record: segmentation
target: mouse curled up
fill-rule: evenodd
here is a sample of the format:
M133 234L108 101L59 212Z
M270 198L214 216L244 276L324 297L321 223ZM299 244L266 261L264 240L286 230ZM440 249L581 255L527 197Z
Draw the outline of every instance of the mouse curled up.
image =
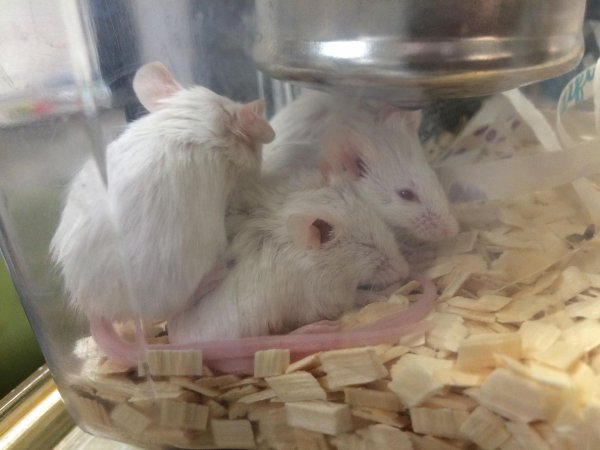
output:
M322 319L335 319L344 312L369 301L368 293L361 292L362 287L382 289L402 280L408 275L408 266L397 245L392 231L386 224L354 191L353 187L340 177L330 175L326 183L294 179L283 182L289 190L288 195L281 193L286 190L280 186L272 192L260 186L257 197L263 200L240 225L230 245L228 256L233 262L233 267L220 285L183 313L168 321L169 339L171 343L182 344L211 340L286 333L300 326ZM298 183L306 188L298 190L288 188Z
M136 74L133 84L137 97L151 113L129 125L122 135L106 148L107 187L105 186L93 161L87 161L70 185L64 210L51 244L51 256L60 268L72 304L88 316L100 316L110 320L125 320L137 317L146 320L164 320L183 310L204 292L210 290L224 275L222 258L227 246L225 213L236 183L245 176L257 176L260 169L261 145L274 139L273 130L262 117L263 103L259 101L241 105L199 86L184 90L161 63L143 65Z

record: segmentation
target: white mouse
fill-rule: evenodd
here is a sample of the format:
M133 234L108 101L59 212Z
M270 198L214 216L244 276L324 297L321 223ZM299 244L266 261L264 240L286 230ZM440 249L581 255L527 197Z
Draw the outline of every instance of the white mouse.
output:
M401 239L410 238L422 241L435 241L455 235L458 231L458 224L450 209L447 197L436 175L427 162L417 134L421 118L420 112L403 110L387 105L362 103L323 93L308 91L276 114L270 122L275 131L277 137L269 146L265 146L263 157L263 172L268 173L287 172L301 170L316 170L320 165L322 170L338 173L345 172L353 181L360 196L374 207L392 228L396 229Z
M330 183L326 186L314 188L315 179L298 182L312 185L309 189L297 190L296 180L291 180L288 186L269 194L260 207L247 211L246 220L241 221L227 254L233 265L224 281L193 306L168 322L169 339L171 343L182 344L218 339L234 339L240 337L284 333L308 323L323 319L333 319L353 307L364 303L366 289L382 289L408 276L408 265L398 249L393 232L369 206L357 196L351 185L330 175Z
M134 89L140 101L151 113L129 125L122 135L107 147L106 162L108 185L107 191L93 162L89 160L76 176L70 186L64 210L51 244L52 259L61 267L66 289L74 306L89 316L98 315L111 320L122 320L137 317L144 319L163 320L186 308L199 288L202 294L214 278L220 278L221 258L226 248L225 212L236 182L243 176L259 176L262 144L273 139L273 130L261 116L263 104L260 100L243 106L202 87L183 89L161 63L150 63L139 69L134 80Z

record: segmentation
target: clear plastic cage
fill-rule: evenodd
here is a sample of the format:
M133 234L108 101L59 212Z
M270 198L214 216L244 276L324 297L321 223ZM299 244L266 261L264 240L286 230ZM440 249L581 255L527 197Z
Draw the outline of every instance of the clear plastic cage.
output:
M112 0L64 1L4 1L0 29L0 245L23 304L66 405L81 427L89 432L146 447L304 449L600 448L600 244L596 227L600 226L600 83L596 74L600 26L597 2L534 1L450 2L280 2Z

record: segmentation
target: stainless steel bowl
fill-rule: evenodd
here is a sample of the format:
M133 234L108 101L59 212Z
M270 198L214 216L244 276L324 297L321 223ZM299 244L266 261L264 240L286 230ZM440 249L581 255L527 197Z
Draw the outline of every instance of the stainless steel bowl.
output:
M505 90L535 81L556 76L574 67L583 55L582 27L586 0L308 0L296 1L274 0L256 0L257 32L253 55L259 68L273 77L320 89L334 89L365 93L403 104L422 104L435 99L478 96Z

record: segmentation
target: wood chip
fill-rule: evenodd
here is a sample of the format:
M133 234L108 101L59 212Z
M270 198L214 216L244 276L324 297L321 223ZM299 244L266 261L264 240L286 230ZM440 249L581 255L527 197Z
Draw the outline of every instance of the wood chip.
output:
M544 351L535 355L535 359L548 365L563 370L565 370L573 364L585 354L585 349L583 346L576 343L566 342L562 340L557 340L551 347Z
M422 407L431 408L445 408L454 410L473 411L479 404L471 398L461 393L455 393L451 391L441 391L439 394L429 399L421 405Z
M148 350L145 354L145 364L141 364L137 371L141 374L146 375L146 365L149 373L153 376L197 376L202 375L202 352L195 350Z
M505 234L500 232L490 231L491 232L482 231L480 234L485 240L492 244L503 247L518 249L525 249L542 250L544 245L536 241L522 235L522 233L514 232L516 233Z
M219 396L221 394L218 390L203 386L196 382L191 381L189 378L179 377L171 377L169 381L173 384L198 393L207 397L212 398Z
M567 305L565 309L570 318L575 318L600 319L600 298L584 295L577 295L576 297L578 301L574 303Z
M134 435L139 435L152 423L151 419L134 408L124 403L121 403L112 410L110 414L110 418L113 423L126 430Z
M92 383L93 387L96 391L98 396L108 399L108 396L113 395L117 398L128 398L135 395L140 389L137 384L127 378L119 376L98 376L93 378Z
M259 392L260 389L252 385L243 386L231 389L221 394L218 398L221 400L232 403L246 396Z
M209 400L206 404L206 405L209 409L209 415L210 419L221 418L226 417L227 415L227 409L222 405L219 403L213 400Z
M435 247L436 255L441 256L451 256L459 254L463 254L471 252L473 249L478 236L478 230L470 230L468 231L462 232L453 237L437 242Z
M95 374L126 374L132 371L131 367L128 365L124 365L109 359L102 358L99 363L95 369Z
M246 420L228 420L214 419L210 421L210 425L215 444L221 448L250 449L256 448L254 437L250 421Z
M306 370L310 370L316 367L320 364L320 356L319 352L314 354L310 355L299 360L289 365L285 372L286 373L291 373L297 371Z
M551 450L551 448L533 428L526 424L521 422L508 422L506 425L507 430L511 435L517 445L517 449Z
M409 347L399 345L390 348L382 354L378 356L382 364L385 364L399 358L410 351Z
M538 321L528 321L523 322L518 332L521 336L522 350L523 355L529 358L533 358L534 356L547 350L554 344L559 337L561 333L560 329L554 325Z
M495 312L501 309L513 300L511 297L500 296L487 294L482 296L478 299L474 299L462 297L454 297L448 300L446 304L456 307L476 311L491 312Z
M232 374L223 375L214 377L207 377L196 380L195 383L202 387L215 388L219 389L226 386L230 386L235 383L240 381L240 377Z
M271 407L261 412L258 422L259 434L256 438L260 444L265 443L274 448L286 448L294 445L294 440L293 430L295 429L288 425L285 407L283 405L275 407ZM249 416L252 413L249 410Z
M104 405L98 401L77 395L68 398L73 403L80 418L90 425L105 428L111 427L112 423L108 413Z
M516 299L504 308L499 311L495 314L496 320L501 323L518 323L530 320L537 315L547 310L549 306L557 301L551 296L543 296L539 295L525 298Z
M401 416L394 412L382 410L382 409L366 407L352 407L352 415L365 420L386 425L399 428L403 428L408 425L409 421L405 416Z
M314 376L306 372L296 372L292 373L268 378L266 380L268 384L280 400L287 402L313 400L325 400L327 395L325 391Z
M476 408L462 425L460 431L472 441L484 450L493 450L497 448L509 439L510 435L507 431L503 420L487 409L481 406Z
M457 410L442 408L436 409L420 407L410 408L410 415L413 431L422 434L426 434L438 437L456 439L461 438L460 428L470 415L467 411Z
M186 429L195 430L205 430L208 422L209 410L207 406L180 401L164 400L159 403L159 425L165 427Z
M568 315L564 309L561 309L557 311L549 314L546 314L538 320L542 322L556 325L559 329L564 330L571 327L576 323Z
M401 357L392 367L390 371L392 379L396 379L402 370L408 367L417 366L421 367L431 374L438 370L449 369L453 367L453 361L451 360L440 359L433 357L411 354L410 353Z
M322 434L309 431L297 428L293 428L293 438L294 444L298 449L307 450L329 450L330 448L327 442L326 437Z
M397 428L382 424L375 424L368 427L364 436L365 442L368 450L414 450L408 433L402 431ZM347 448L343 448L343 450L347 450Z
M482 374L463 371L456 369L441 369L433 372L433 377L439 382L444 385L459 387L465 387L480 386L482 383L485 376Z
M535 420L547 420L555 413L560 402L561 394L559 390L541 384L524 376L503 368L499 368L486 378L481 387L481 403L487 407L507 418L528 423Z
M434 325L426 334L426 341L428 345L435 349L446 350L456 352L460 343L469 333L468 329L463 323L463 319L460 315L445 313L435 313L432 318Z
M384 377L388 375L388 371L379 359L374 349L370 348L357 348L359 349L337 350L321 353L321 360L322 366L328 377L329 385L333 388L367 383Z
M346 387L344 390L344 399L345 403L354 406L377 408L387 411L397 412L403 410L404 407L397 396L391 392L383 392L371 389L351 387Z
M581 404L585 404L587 402L597 400L600 393L600 379L589 365L579 361L572 372L571 378L572 384L576 393L576 398Z
M496 361L493 354L500 354L509 356L518 359L521 355L521 339L519 333L490 334L480 334L471 336L463 341L458 348L456 367L460 369L473 369L496 366Z
M571 377L563 371L537 363L534 360L528 363L529 369L529 376L536 381L546 385L564 389L570 388L572 385Z
M437 393L443 386L440 382L435 379L428 370L419 365L409 365L397 371L392 381L388 384L388 388L398 396L403 404L409 407L417 406Z
M482 311L478 311L451 306L447 306L443 311L450 314L455 314L461 316L462 318L480 322L488 323L492 323L496 321L496 317L493 313Z
M595 320L586 319L577 323L573 326L567 329L562 332L562 339L566 342L583 348L586 353L600 346L600 323Z
M306 402L289 402L285 404L288 425L304 429L329 435L334 435L349 431L353 428L350 406L323 401L308 401Z
M444 300L455 296L460 289L467 280L470 277L474 270L469 268L456 267L446 276L449 280L447 284L442 291L439 297L440 300ZM483 270L486 268L483 267L478 270Z
M277 396L274 390L270 389L264 389L266 390L259 391L255 393L249 394L245 396L238 399L238 402L241 403L249 404L258 402L271 399Z
M200 449L207 448L206 446L200 445L192 439L189 431L178 429L169 429L157 427L150 427L144 432L143 437L144 441L151 443L154 446L160 445L161 446L168 445L183 449ZM210 442L213 446L209 448L214 448L214 443L212 441L212 436L210 436Z
M591 283L588 277L575 266L568 267L561 273L560 284L555 294L563 303L567 301L591 287Z
M432 436L425 436L423 437L416 434L411 433L410 438L413 444L415 450L461 450L461 447L453 445L448 440L444 439L437 438Z
M420 287L420 283L418 281L412 280L411 280L399 288L395 291L394 290L394 294L401 295L407 295L418 289ZM599 285L600 287L600 282Z
M242 419L246 418L249 411L249 404L236 401L229 405L228 412L228 420Z
M271 349L269 350L259 351L255 353L254 360L254 377L269 377L284 374L290 363L290 350Z

